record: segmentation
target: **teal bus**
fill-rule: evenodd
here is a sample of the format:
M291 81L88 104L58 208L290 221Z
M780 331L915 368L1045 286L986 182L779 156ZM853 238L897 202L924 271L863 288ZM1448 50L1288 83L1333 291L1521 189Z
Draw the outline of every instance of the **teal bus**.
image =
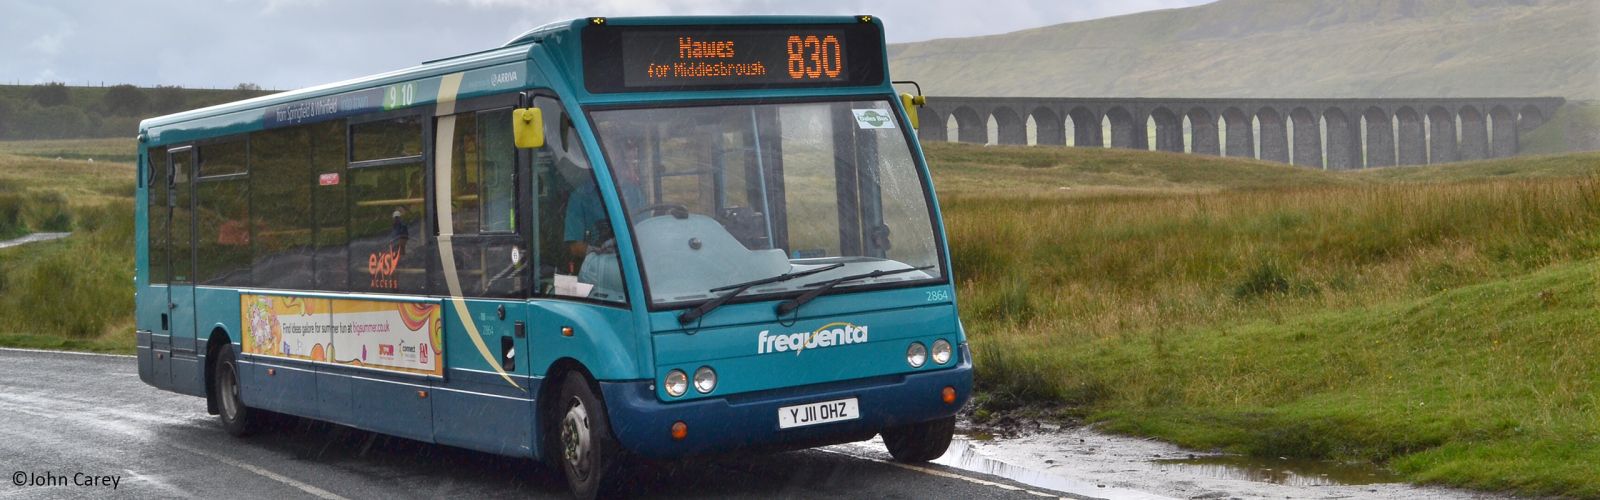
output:
M971 357L957 312L944 227L914 126L921 97L897 93L888 73L882 23L872 16L585 18L539 27L495 49L420 64L408 69L145 120L140 124L136 283L138 364L141 380L160 389L202 397L230 434L245 435L271 414L293 415L426 442L542 460L563 471L575 495L588 498L617 481L621 458L677 459L738 450L793 449L869 439L881 434L893 458L912 462L936 459L951 441L956 413L972 393Z

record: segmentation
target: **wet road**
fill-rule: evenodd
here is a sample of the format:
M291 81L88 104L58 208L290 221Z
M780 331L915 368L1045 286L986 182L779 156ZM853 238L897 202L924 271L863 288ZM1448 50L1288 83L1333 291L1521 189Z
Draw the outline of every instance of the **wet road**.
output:
M128 498L424 498L565 498L567 493L559 474L534 462L399 439L338 426L286 418L274 430L246 439L231 438L206 411L203 399L159 391L140 382L132 357L37 352L0 349L0 471L13 479L0 485L0 498L76 498L86 496ZM934 465L911 467L888 463L882 448L859 444L788 453L703 460L687 464L643 466L622 478L626 495L637 497L797 498L1037 498L1062 494L993 477ZM115 484L91 484L91 476L116 476ZM18 479L44 485L16 486Z

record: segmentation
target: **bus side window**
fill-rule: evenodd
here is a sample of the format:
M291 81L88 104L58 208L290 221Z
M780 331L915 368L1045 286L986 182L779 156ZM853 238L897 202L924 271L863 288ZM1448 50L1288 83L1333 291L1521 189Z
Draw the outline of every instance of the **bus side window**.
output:
M197 225L196 251L197 271L196 281L201 284L233 286L251 286L251 239L247 174L247 137L235 136L224 141L199 145L199 175L195 188Z
M312 182L308 175L312 139L305 126L281 128L254 133L251 137L250 158L250 188L253 235L253 284L258 287L285 289L311 289L315 274L312 261L313 228L311 221L313 202Z
M436 258L429 247L431 228L427 218L424 167L421 145L422 123L417 116L404 116L396 118L350 125L352 162L348 170L349 244L350 290L392 293L428 293L427 263Z
M599 192L591 164L584 151L583 144L570 118L554 98L538 97L533 104L542 110L547 138L545 146L533 151L533 171L536 178L537 240L539 261L537 294L585 298L624 303L625 296L611 223Z

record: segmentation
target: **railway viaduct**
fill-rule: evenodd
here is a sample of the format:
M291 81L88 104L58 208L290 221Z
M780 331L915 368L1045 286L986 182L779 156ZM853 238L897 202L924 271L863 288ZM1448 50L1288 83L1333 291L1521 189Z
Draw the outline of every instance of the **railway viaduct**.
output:
M958 141L968 143L1027 144L1050 145L1069 145L1080 147L1112 147L1252 158L1316 168L1339 169L1427 164L1512 156L1519 152L1521 136L1546 122L1566 102L1563 98L1311 99L931 97L920 111L919 139L925 142Z

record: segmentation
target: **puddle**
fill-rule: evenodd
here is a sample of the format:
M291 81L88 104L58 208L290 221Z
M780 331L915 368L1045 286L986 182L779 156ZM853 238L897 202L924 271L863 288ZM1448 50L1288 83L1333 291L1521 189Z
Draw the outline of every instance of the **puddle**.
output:
M1117 488L1110 488L1104 484L1067 478L997 460L981 453L967 439L958 439L952 441L949 448L944 455L931 462L935 464L1000 477L1033 487L1078 495L1112 499L1137 499L1164 498L1142 492Z
M1321 486L1362 485L1401 482L1400 478L1388 471L1372 464L1335 462L1297 459L1265 459L1230 455L1186 459L1156 460L1150 463L1153 469L1163 471L1173 471L1220 479L1243 480L1291 486Z

